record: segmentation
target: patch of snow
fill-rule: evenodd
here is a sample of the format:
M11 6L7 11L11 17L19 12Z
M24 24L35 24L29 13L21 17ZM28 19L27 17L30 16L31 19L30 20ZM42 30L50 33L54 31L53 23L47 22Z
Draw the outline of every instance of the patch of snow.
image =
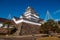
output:
M15 21L15 18L13 18L11 19Z
M20 18L23 18L23 16L20 16Z
M27 9L31 8L30 7L29 5Z
M25 14L25 16L28 16L32 13L27 13L29 14Z
M34 15L34 16L38 18L40 17L35 14Z
M2 25L4 24L0 23L0 27L4 26Z
M31 16L27 16L26 18L31 18Z
M8 28L8 27L7 23L3 28Z

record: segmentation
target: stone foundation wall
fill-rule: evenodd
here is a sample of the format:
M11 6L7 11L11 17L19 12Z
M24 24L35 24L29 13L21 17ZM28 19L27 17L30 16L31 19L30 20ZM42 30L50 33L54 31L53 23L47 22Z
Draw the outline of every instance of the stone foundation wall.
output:
M40 26L36 25L29 24L25 23L23 23L21 27L20 34L21 35L25 35L36 34L40 34Z

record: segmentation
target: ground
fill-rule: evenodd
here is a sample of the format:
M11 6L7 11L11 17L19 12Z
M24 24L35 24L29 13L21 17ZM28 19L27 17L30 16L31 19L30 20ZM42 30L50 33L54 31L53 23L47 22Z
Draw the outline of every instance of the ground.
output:
M37 40L60 40L60 38L56 37L44 37L40 38L37 38Z
M23 36L0 36L0 40L56 40L60 40L60 38L53 36L54 37L48 36L50 37L44 37L38 36L34 37L31 35L26 35L28 36L25 35ZM34 38L35 38L36 39L34 39Z

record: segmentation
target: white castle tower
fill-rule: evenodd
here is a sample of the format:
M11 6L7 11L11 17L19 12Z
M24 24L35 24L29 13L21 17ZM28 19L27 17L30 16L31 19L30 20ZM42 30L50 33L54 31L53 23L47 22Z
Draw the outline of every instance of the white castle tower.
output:
M34 19L39 18L38 14L35 12L33 8L30 7L29 6L24 14L25 18L29 19L32 18Z
M21 18L13 18L13 21L17 24L23 22L24 22L37 25L41 25L40 22L41 21L43 20L41 19L40 19L38 15L34 10L32 7L28 7L22 16L19 17ZM19 20L16 20L17 19Z
M37 13L35 12L33 8L29 7L28 7L26 11L23 15L24 16L19 17L21 18L28 19L28 20L38 22L39 21L39 17Z

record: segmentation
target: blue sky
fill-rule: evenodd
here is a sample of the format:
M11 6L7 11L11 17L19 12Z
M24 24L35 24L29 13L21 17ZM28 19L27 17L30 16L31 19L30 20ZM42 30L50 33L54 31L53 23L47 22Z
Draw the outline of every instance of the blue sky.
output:
M3 18L8 18L8 15L11 14L11 18L14 16L20 17L19 16L24 13L27 7L30 6L35 9L35 11L41 16L39 17L44 19L46 15L47 10L49 10L50 13L54 20L55 19L60 19L60 0L0 0L0 17Z

